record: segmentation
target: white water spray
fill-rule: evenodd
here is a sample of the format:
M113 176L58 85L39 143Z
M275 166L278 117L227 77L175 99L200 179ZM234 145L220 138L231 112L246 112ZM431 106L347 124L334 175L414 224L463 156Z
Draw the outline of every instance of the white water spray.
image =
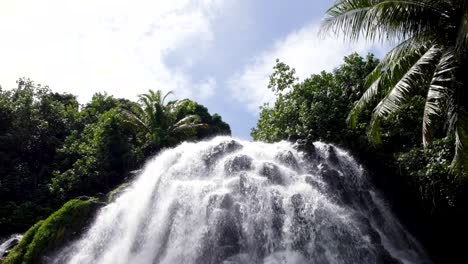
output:
M15 246L19 243L23 236L24 235L18 234L14 234L4 239L0 239L0 261L12 250L14 246Z
M237 263L241 264L262 263L428 263L423 251L411 235L407 233L386 207L370 185L359 165L345 152L329 145L318 143L308 147L308 153L300 151L301 147L287 142L272 144L246 142L224 137L219 137L210 141L197 143L185 143L173 149L165 151L150 161L135 181L112 203L102 208L88 231L77 241L60 252L55 258L55 263L84 264L94 263L101 264L186 264Z

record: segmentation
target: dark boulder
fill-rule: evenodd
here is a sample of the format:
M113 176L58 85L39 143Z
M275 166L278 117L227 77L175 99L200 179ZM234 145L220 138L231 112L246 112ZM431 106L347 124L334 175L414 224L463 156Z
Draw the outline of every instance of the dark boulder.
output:
M269 162L267 162L263 164L260 170L260 174L263 176L264 176L273 184L280 184L278 185L284 184L284 180L283 180L281 172L277 165L274 164Z
M241 229L238 223L235 210L231 211L222 211L217 214L212 216L214 218L210 226L208 231L205 235L201 246L200 255L194 263L205 264L213 264L222 263L225 259L230 257L239 253L241 249L240 238L241 240Z
M338 171L329 167L327 164L321 164L321 165L318 172L324 182L332 188L335 189L339 187L343 187L341 185L342 180L340 175Z
M296 143L292 146L296 149L305 153L308 158L312 159L316 157L316 149L312 141L305 139L300 139L296 141Z
M304 204L304 200L302 195L300 194L295 194L291 196L291 203L295 211L298 211L303 210Z
M226 174L230 175L237 172L244 171L252 169L252 165L253 159L247 155L241 154L233 157L227 160L224 165L224 169Z
M226 155L234 152L242 148L243 147L241 144L234 140L229 140L227 141L221 142L221 143L209 149L202 157L202 158L207 166L211 166L211 165L216 163L216 161Z
M285 217L286 213L283 207L283 203L282 196L276 191L274 191L270 194L272 195L271 206L273 214L272 215L271 227L273 232L273 236L272 238L275 247L279 247L281 243L282 237L282 230L284 225Z
M310 239L310 230L309 232L310 224L310 218L304 213L306 212L305 207L305 202L303 196L300 194L293 194L290 199L293 209L293 216L292 223L290 231L292 234L292 248L301 252L305 252L305 248Z
M329 194L333 194L334 200L335 202L347 205L351 205L352 203L353 191L346 185L345 180L340 174L337 170L330 168L327 164L322 164L319 170L319 173L322 178L322 180L326 183L328 192Z
M317 180L311 175L306 175L304 179L306 183L313 187L315 189L321 191L323 190L323 188Z
M327 157L329 163L334 166L338 166L339 164L339 159L338 157L336 148L332 145L328 145L327 148L327 152L328 156Z
M234 203L234 199L231 194L227 193L227 194L222 195L220 201L220 208L229 210L230 209L231 209Z
M291 151L285 151L278 153L275 158L277 161L286 166L294 170L298 170L299 168L298 162Z

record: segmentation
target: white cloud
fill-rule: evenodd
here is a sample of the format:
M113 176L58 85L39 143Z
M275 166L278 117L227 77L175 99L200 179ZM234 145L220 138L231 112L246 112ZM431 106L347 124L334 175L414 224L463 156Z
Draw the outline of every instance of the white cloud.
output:
M270 48L257 56L239 72L234 75L228 82L229 87L234 99L245 105L248 110L255 114L263 103L270 102L275 98L272 93L267 87L269 80L269 76L272 72L277 58L296 69L296 75L301 79L306 78L315 73L319 73L324 70L331 71L342 63L343 57L353 52L357 52L362 54L376 48L364 41L357 42L352 44L331 36L320 36L319 31L319 23L312 23L291 33L284 38L278 41Z
M209 76L202 80L194 79L189 73L193 63L202 58L204 53L208 52L213 39L209 17L222 7L222 3L216 0L173 0L169 1L145 0L132 1L126 0L76 0L72 1L50 0L17 0L0 2L0 36L2 36L0 52L0 84L5 88L13 88L17 78L25 76L41 83L50 85L54 90L70 92L79 95L80 101L85 102L97 91L105 91L116 96L131 98L150 89L174 90L177 97L191 97L197 99L206 99L214 95L216 81ZM183 55L176 66L169 66L165 59L175 52L181 52Z

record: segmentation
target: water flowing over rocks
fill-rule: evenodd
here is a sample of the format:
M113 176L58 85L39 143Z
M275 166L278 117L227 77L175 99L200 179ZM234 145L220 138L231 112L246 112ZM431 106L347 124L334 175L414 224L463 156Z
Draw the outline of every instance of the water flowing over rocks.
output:
M289 263L430 263L420 245L401 225L386 207L383 201L369 183L361 167L345 152L333 146L321 143L300 142L293 145L287 142L272 144L246 142L224 137L219 137L206 142L186 143L160 154L149 162L137 178L111 203L101 209L91 227L79 240L64 248L55 258L54 263L84 264L171 263L218 264Z
M18 234L14 234L5 239L0 240L0 260L1 260L6 257L13 248L19 243L23 236L24 235Z

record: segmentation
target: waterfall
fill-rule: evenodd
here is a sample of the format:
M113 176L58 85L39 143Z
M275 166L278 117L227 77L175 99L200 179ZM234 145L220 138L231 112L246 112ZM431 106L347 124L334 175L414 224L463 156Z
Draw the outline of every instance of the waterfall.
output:
M363 170L348 153L333 146L318 142L308 145L283 142L270 144L237 140L226 137L218 137L208 141L197 143L184 143L175 148L164 151L148 162L138 177L117 199L100 210L93 223L83 236L54 256L54 263L85 264L93 263L102 264L157 264L192 263L201 264L228 263L232 264L275 263L429 263L420 245L400 224L370 184Z

